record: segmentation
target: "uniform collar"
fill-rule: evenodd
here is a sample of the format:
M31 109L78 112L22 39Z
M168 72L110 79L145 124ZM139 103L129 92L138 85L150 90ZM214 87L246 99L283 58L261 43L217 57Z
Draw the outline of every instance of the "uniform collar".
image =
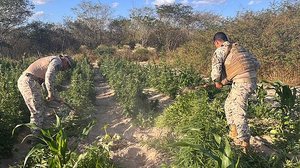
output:
M230 44L230 42L229 41L225 41L221 46L221 47L225 46L229 46Z

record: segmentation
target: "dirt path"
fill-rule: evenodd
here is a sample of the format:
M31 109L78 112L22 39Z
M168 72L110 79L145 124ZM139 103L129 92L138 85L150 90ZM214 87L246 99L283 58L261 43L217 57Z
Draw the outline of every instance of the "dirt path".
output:
M107 133L112 136L116 134L120 136L121 138L112 149L111 154L113 162L119 167L129 168L158 167L163 163L167 161L163 155L156 150L145 145L144 145L146 140L160 138L164 131L155 128L147 129L143 129L132 125L131 117L130 119L122 115L122 108L118 105L113 91L100 73L98 67L95 67L95 71L96 105L96 110L95 119L97 123L93 128L90 133L87 139L84 143L89 144L97 140L97 137L105 135L105 133L102 128L106 125L108 125L107 129ZM157 98L160 95L156 95Z

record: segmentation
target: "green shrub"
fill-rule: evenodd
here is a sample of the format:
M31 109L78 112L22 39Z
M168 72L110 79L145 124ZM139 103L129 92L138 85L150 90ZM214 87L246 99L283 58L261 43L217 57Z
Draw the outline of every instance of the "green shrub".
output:
M103 73L108 79L109 83L114 89L118 100L121 104L124 110L124 114L133 117L140 113L146 113L149 109L149 104L143 91L146 81L145 74L143 70L139 65L132 62L127 61L123 59L119 59L113 58L114 59L106 58L101 64L101 69Z
M172 160L171 167L218 167L228 165L232 165L228 167L233 167L238 164L241 167L249 168L252 167L281 167L298 164L297 157L299 154L300 141L299 140L299 131L297 131L299 122L291 121L291 124L296 124L293 129L289 128L290 134L285 134L279 139L282 143L275 143L278 153L274 155L267 155L257 152L251 151L245 155L237 148L230 147L225 137L220 138L224 139L223 143L215 139L221 139L212 135L226 135L226 123L222 105L227 95L227 89L216 92L210 92L210 93L203 89L199 89L199 90L181 95L176 98L174 103L166 109L163 114L156 119L156 126L161 127L166 127L175 133L173 137L167 137L170 138L166 141L169 153L175 157ZM290 139L287 141L284 139L286 138ZM226 153L226 157L222 156Z
M78 134L78 130L86 125L90 120L94 114L95 110L93 103L95 100L94 76L93 70L87 58L83 58L80 62L77 62L76 67L69 73L71 74L70 79L68 90L61 92L60 94L64 101L68 105L64 105L62 109L58 114L62 117L64 123L66 121L66 127L68 135L74 135ZM73 128L76 127L76 129Z
M6 157L10 156L12 148L14 143L14 139L11 135L11 131L17 124L21 123L28 122L30 114L21 94L20 93L17 87L17 81L20 76L22 72L23 67L27 65L27 62L23 65L19 62L14 61L6 59L8 60L0 60L0 158Z
M76 114L78 115L87 116L91 114L94 110L94 106L91 106L93 101L95 100L94 78L93 70L89 63L87 58L86 58L81 61L81 62L77 64L72 73L71 78L70 86L68 90L66 92L62 93L62 95L67 103L71 104L80 114Z
M155 66L150 65L148 68L148 75L147 82L150 87L152 87L156 88L160 91L164 93L169 95L170 97L175 98L180 88L178 81L177 74L176 70L172 69L173 68L166 66L168 65L153 65Z
M165 110L163 114L157 118L156 123L157 127L165 127L169 128L173 130L177 133L177 137L174 142L182 142L192 144L198 144L199 147L203 149L210 149L213 142L214 142L214 138L213 134L219 134L224 135L226 131L226 126L224 118L224 113L220 109L221 104L215 102L209 103L208 95L206 91L202 89L198 90L198 91L181 95L177 97L175 102ZM212 167L216 166L215 161L200 151L192 148L188 148L184 147L171 150L176 157L173 164L180 167Z
M179 93L181 89L188 87L194 87L198 86L203 82L201 76L191 67L184 67L180 69L175 69L174 67L166 65L167 64L160 64L156 65L149 65L146 67L147 71L147 84L149 87L153 87L166 94L167 94L173 98L175 98L178 93Z
M158 117L157 122L157 126L162 127L167 127L171 126L174 131L181 133L185 133L190 128L205 128L206 130L213 129L217 128L221 130L218 131L224 131L223 125L224 123L224 115L223 111L215 107L217 100L214 102L210 102L206 90L201 89L194 92L188 93L178 96L173 104L166 109L162 115ZM221 104L217 105L222 108ZM216 124L210 124L214 122ZM217 133L222 133L220 132L214 132Z
M114 47L112 47L104 45L100 45L94 50L95 54L96 54L100 56L110 56L115 54L116 52L116 48Z
M299 149L300 151L300 122L299 113L298 109L300 109L299 101L299 97L296 96L296 89L291 89L290 86L282 84L281 82L276 82L271 85L275 88L277 97L277 101L279 102L280 106L275 109L274 112L273 117L277 120L278 120L280 124L277 127L279 134L278 133L278 138L276 141L276 145L277 145L281 148L287 153L289 152L295 154L293 155L298 155L300 154Z
M36 137L31 134L27 135L25 138L32 136L34 138L38 139L39 141L28 153L24 160L23 167L52 167L59 168L66 167L64 168L73 167L84 167L88 168L90 167L101 168L114 167L109 158L109 153L104 147L95 145L91 145L86 148L86 151L81 154L77 153L79 141L86 137L91 129L94 125L94 122L92 122L87 126L83 130L76 142L74 142L71 147L68 142L69 140L66 133L64 128L62 126L60 118L56 115L56 124L52 127L48 129L42 129L32 124L23 124L16 126L14 130L22 126L26 126L30 128L38 129L42 133Z
M110 159L109 152L103 147L95 145L91 145L87 147L86 148L86 152L81 155L84 156L78 163L78 167L81 168L112 168L116 167L112 162Z
M264 87L264 85L262 85L258 87L256 91L257 95L257 98L258 99L249 101L249 108L248 106L249 115L252 117L264 118L268 118L272 116L273 114L273 112L270 104L267 103L265 99L267 94L267 92Z
M184 142L180 142L175 144L175 146L190 148L194 150L203 154L216 162L217 167L222 168L237 168L239 165L239 161L240 157L237 156L237 155L232 148L227 138L222 138L221 136L214 134L214 143L209 147L211 148L202 148L202 144L192 144ZM195 130L198 131L200 130Z

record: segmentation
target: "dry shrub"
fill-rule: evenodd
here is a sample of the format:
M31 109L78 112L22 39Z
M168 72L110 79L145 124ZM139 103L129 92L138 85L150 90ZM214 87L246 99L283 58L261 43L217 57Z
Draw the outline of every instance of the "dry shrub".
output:
M151 59L155 59L158 57L155 48L150 48L152 47L145 48L142 46L138 44L134 47L136 48L133 50L130 49L130 46L126 45L125 45L121 48L116 50L116 54L115 54L117 57L124 58L128 60L135 61L148 61Z
M133 56L132 56L131 60L138 61L148 61L150 57L150 53L146 48L140 47L132 51L133 52Z
M167 53L168 59L170 58L172 63L180 67L190 66L197 70L200 73L204 75L209 75L211 68L211 58L215 49L211 41L212 37L215 32L214 31L210 31L206 30L208 31L203 31L199 32L195 35L193 40L178 48L176 51Z
M300 85L300 76L299 78L300 68L298 67L286 66L281 63L271 63L267 64L263 64L259 73L260 77L261 78L270 81L277 81L279 80L286 84L293 85L297 86Z
M79 49L79 53L73 55L73 58L77 61L81 61L85 58L88 58L89 62L91 62L92 63L97 61L98 59L98 57L94 54L93 50L89 49L87 46L83 45L81 45Z
M116 54L117 57L125 58L126 59L130 59L132 56L132 52L129 46L128 45L124 45L121 49L117 49Z

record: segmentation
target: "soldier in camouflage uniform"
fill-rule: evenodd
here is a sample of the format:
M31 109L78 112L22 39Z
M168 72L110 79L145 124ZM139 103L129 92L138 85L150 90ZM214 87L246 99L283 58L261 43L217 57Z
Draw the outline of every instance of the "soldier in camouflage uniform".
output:
M48 102L56 99L59 100L55 92L54 86L55 78L57 71L69 69L72 65L72 59L68 56L47 56L49 57L44 57L37 60L30 65L22 74L18 80L18 87L20 91L31 114L30 118L30 122L38 126L38 127L42 127L43 121L43 115L45 108L41 90L41 84L44 83L48 94L47 98ZM32 130L34 134L37 134L37 130Z
M250 145L249 141L250 137L249 128L247 122L246 113L248 102L247 102L249 97L254 91L257 87L257 71L260 65L256 58L250 53L236 43L232 43L228 41L226 34L222 32L217 32L213 39L216 49L212 58L212 66L211 77L215 84L216 88L222 88L222 86L232 82L232 87L230 92L225 102L224 110L225 108L226 119L230 129L229 136L234 140L235 144L240 146L246 150Z

